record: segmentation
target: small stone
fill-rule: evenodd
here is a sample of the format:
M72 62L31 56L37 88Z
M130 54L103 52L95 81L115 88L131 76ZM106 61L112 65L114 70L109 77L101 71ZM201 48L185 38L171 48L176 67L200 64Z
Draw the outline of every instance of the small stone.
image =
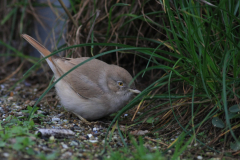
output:
M49 140L51 141L55 141L55 140L54 136L50 136Z
M24 84L25 86L30 87L31 85L32 84L25 81Z
M72 153L70 152L66 152L62 154L61 159L69 159L72 155Z
M55 106L58 108L59 108L63 107L60 105Z
M195 143L194 146L197 146L198 144L199 143Z
M53 117L52 120L53 122L57 122L60 121L60 118Z
M3 153L4 158L5 157L9 157L9 153Z
M37 114L44 114L45 112L41 110L37 110Z
M201 156L197 156L197 160L198 159L200 160L204 158Z
M24 114L21 112L16 112L15 114L18 116L22 116Z
M0 111L1 113L5 113L4 109L1 107L0 106Z
M96 140L89 140L89 142L93 143L97 143L99 141L95 139Z
M87 135L90 139L93 135L91 134L87 134Z
M68 123L69 121L65 119L63 121L64 123Z
M78 146L78 143L75 141L71 141L70 146Z
M67 149L69 147L67 145L62 142L61 144L64 149Z
M13 100L13 97L8 97L8 99L7 99L9 102Z
M4 85L0 85L2 90L3 89L6 87Z

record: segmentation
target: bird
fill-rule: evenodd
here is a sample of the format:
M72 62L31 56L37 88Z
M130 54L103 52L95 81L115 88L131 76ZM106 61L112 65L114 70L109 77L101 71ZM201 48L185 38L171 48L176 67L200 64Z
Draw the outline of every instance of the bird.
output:
M63 107L68 111L74 114L83 120L96 120L109 115L118 111L124 107L129 101L135 93L138 94L142 91L137 90L133 81L132 83L132 77L128 71L123 68L116 65L106 63L97 59L93 59L79 66L64 77L55 84L55 89L58 96ZM83 62L90 57L72 58L66 58L54 55L45 59L53 72L56 80L71 69L77 65ZM41 44L33 38L26 34L20 35L35 48L39 51L44 58L52 53Z

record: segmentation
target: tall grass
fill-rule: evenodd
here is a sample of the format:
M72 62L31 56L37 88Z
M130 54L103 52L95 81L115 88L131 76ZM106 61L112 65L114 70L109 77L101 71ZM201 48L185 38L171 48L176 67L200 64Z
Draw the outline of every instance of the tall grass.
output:
M150 55L152 56L147 55L154 65L144 70L151 70L156 69L163 70L165 73L149 86L138 96L119 112L115 119L116 121L126 111L130 109L143 98L145 102L142 108L149 110L143 113L140 117L135 119L135 122L146 122L147 118L154 118L153 122L155 126L153 132L158 132L165 127L176 128L175 132L181 131L186 133L190 136L194 135L196 141L200 142L203 146L211 148L217 141L221 137L231 131L228 140L238 144L239 128L239 120L235 113L240 109L232 112L235 116L230 115L229 108L232 106L238 108L238 106L233 106L239 103L239 35L238 37L239 29L239 1L229 1L223 0L213 6L211 6L206 3L195 1L173 1L171 4L170 1L160 1L164 8L166 18L162 18L162 24L147 18L147 22L157 33L160 28L167 38L163 39L157 39L155 52ZM204 131L206 135L211 135L216 129L218 132L215 138L213 135L209 143L200 140L198 135L203 126L209 126L208 130ZM158 62L159 58L156 55L164 56L168 61L167 65L160 65ZM164 86L168 88L153 95L148 93L153 93ZM155 105L150 105L154 100L164 98L161 102L156 102ZM145 15L149 14L159 16L158 12L150 12ZM164 50L158 49L160 45L169 48ZM230 145L225 138L225 143L227 143L227 148L230 150ZM153 107L164 102L164 106ZM231 147L233 150L238 147ZM173 117L175 121L170 121Z

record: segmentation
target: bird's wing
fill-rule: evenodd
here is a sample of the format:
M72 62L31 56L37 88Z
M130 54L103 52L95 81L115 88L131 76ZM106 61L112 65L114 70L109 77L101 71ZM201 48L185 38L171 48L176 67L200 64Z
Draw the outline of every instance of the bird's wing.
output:
M104 67L104 62L97 60L92 60L95 61L90 63L88 62L86 63L77 68L71 72L65 77L63 78L71 87L71 88L81 96L85 98L91 98L98 97L104 94L104 91L99 83L99 78L103 78L103 75L100 74L103 72L99 72L99 68ZM85 57L82 57L84 58L77 58L73 59L69 58L57 58L53 59L54 63L56 66L61 75L62 75L71 69L78 64L79 64L89 58Z

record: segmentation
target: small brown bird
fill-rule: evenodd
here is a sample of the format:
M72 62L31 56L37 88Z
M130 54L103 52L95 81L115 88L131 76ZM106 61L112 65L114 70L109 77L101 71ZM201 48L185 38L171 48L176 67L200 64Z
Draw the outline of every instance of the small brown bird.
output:
M68 74L64 78L57 82L55 86L58 96L60 97L61 103L65 108L67 110L77 115L80 119L84 118L88 120L95 120L101 118L110 114L116 112L122 108L130 99L134 93L140 93L140 91L135 89L135 84L133 83L129 87L132 77L127 70L115 65L110 65L102 61L95 59L87 62L77 68ZM54 55L46 59L55 76L56 79L60 78L61 76L75 66L88 59L88 57L76 58L65 58ZM35 48L40 52L43 57L47 56L51 54L51 52L33 38L23 33L22 37L27 41Z

